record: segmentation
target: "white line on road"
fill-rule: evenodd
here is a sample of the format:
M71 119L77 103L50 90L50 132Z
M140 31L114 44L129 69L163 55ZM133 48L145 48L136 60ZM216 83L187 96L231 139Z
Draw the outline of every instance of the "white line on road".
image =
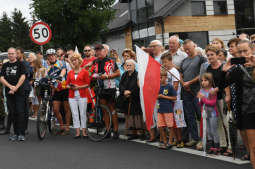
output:
M240 165L245 164L251 163L248 161L243 161L239 159L234 159L231 157L229 157L221 155L215 155L207 154L206 158L208 158L224 161ZM203 152L204 151L193 150L195 149L184 148L180 148L172 147L171 150L182 152L195 155L202 156L204 157ZM135 140L131 140L134 142L145 144L151 145L152 146L159 147L159 143L157 142L152 143L148 143L145 141L137 140L137 139Z
M206 158L209 158L224 161L229 162L235 164L241 165L250 163L250 161L243 161L239 159L238 158L234 159L231 157L229 157L221 155L215 155L207 154ZM182 152L195 155L202 156L204 157L203 152L204 151L193 150L195 149L183 148L178 148L174 147L170 149L172 150ZM134 140L130 140L133 142L142 143L140 144L145 144L157 147L159 147L159 143L158 142L150 143L136 139ZM123 135L119 135L119 138L123 140L127 140L128 138L127 136ZM30 118L30 120L32 120L34 121L35 119ZM70 128L73 128L71 125Z

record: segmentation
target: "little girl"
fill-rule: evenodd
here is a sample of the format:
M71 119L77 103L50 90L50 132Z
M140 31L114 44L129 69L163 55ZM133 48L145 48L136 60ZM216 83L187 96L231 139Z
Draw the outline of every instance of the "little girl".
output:
M200 102L201 106L205 105L204 108L205 113L206 111L206 115L207 133L203 133L203 134L207 134L208 138L208 145L209 149L208 153L212 154L210 153L218 154L220 150L219 143L219 137L217 129L218 129L218 114L216 106L217 96L218 95L212 95L211 92L213 90L213 86L214 82L213 81L213 77L211 73L206 73L202 75L201 80L201 88L197 96L200 100Z

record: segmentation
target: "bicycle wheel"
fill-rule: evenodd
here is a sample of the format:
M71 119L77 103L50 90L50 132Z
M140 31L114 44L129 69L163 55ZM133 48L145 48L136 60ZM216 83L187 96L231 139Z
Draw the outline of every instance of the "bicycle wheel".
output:
M87 129L88 137L92 140L97 142L103 140L107 136L109 135L111 131L112 117L111 117L112 115L108 107L104 105L101 104L96 106L89 111L87 113L88 120L87 121Z
M40 105L39 108L37 116L37 125L36 123L37 129L37 134L39 139L42 140L44 139L46 134L47 128L47 101L45 101L43 100Z
M47 113L48 111L48 116L47 120L48 118L47 124L48 122L48 129L50 134L53 134L55 131L56 127L54 126L56 126L54 113L52 109L52 106L49 105L48 108Z

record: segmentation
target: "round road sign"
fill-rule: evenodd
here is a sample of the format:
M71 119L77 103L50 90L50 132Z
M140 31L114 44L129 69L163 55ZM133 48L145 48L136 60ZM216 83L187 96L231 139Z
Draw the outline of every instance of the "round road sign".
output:
M51 40L52 34L52 32L48 24L47 24L43 22L38 22L33 25L32 26L30 29L30 37L33 42L39 45L43 45L47 43Z

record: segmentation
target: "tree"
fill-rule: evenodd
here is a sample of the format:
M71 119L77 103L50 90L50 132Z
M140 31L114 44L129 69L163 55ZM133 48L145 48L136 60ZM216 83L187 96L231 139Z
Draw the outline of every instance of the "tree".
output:
M52 30L53 34L51 42L56 46L65 46L69 44L73 46L77 45L80 47L87 43L95 42L100 36L100 33L107 30L107 26L112 18L113 20L115 10L111 8L111 6L115 0L33 0L31 6L34 10L34 15L39 19L48 23Z
M25 49L32 49L34 45L33 44L29 36L29 27L28 23L22 15L21 11L20 11L15 8L13 12L12 13L12 33L14 46L19 46Z
M10 46L14 46L13 42L12 41L12 28L11 24L12 24L10 19L5 12L4 14L3 12L3 15L1 19L0 20L0 51L7 51L7 50Z
M30 40L29 33L29 28L30 30L28 23L22 15L21 11L14 9L14 10L10 19L5 12L3 14L0 20L0 51L6 51L10 47L18 47L18 46L23 48L26 50L30 50L37 49L35 44Z

